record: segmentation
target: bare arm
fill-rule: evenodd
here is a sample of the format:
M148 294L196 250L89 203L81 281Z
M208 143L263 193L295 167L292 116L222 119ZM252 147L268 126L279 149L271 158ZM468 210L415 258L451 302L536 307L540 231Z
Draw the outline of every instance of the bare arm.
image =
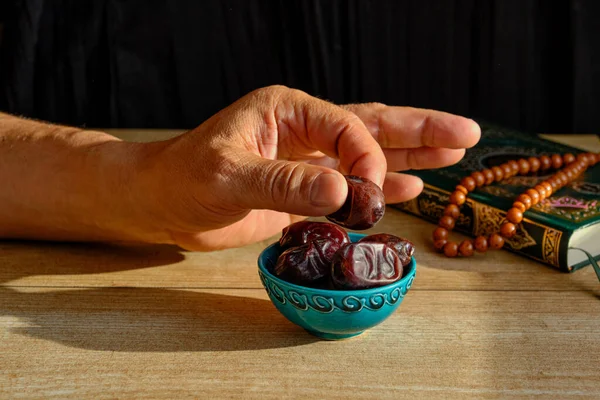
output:
M151 226L152 216L147 214L150 210L138 172L143 162L143 152L146 148L139 144L123 142L103 132L88 131L24 119L0 113L0 230L0 238L15 238L63 240L135 240L169 242L168 236L159 234L160 230Z
M104 133L54 125L0 114L0 238L91 241L137 241L157 243L174 243L191 250L211 250L239 246L270 238L291 222L305 216L322 216L334 212L344 203L348 191L343 174L361 175L381 186L388 202L402 202L415 196L422 190L422 182L416 177L395 172L413 168L436 168L452 164L461 159L465 150L479 140L479 127L468 119L435 111L371 104L341 107L286 87L274 86L256 90L241 98L194 129L167 141L148 143L127 143Z

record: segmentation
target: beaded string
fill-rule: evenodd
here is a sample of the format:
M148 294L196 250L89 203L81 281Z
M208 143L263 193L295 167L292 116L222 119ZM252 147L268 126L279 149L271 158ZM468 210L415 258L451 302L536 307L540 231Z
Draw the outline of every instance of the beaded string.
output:
M509 161L500 165L474 172L463 178L449 197L449 203L445 208L437 226L433 232L433 246L447 257L472 256L475 251L484 253L489 249L501 249L505 243L505 239L511 239L516 233L518 224L522 222L524 213L533 206L547 198L582 175L588 167L600 162L600 153L581 153L575 157L571 152L563 155L555 154ZM466 201L467 195L475 189L519 175L526 175L530 173L543 172L551 169L558 171L547 179L517 196L512 206L508 211L499 231L486 236L478 236L474 240L466 239L459 243L449 240L449 232L454 229L456 220L460 217L460 208Z

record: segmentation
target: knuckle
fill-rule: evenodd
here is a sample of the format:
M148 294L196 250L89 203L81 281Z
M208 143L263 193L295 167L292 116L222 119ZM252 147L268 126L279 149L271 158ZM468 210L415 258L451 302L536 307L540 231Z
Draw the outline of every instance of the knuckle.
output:
M287 87L283 85L272 85L264 87L255 90L251 93L256 97L261 98L269 98L280 97L284 93L291 90Z
M424 115L421 119L416 122L416 126L413 130L421 133L422 141L422 145L433 147L435 144L435 125L429 115Z
M418 165L419 165L419 161L417 158L417 154L413 151L407 151L406 154L406 163L407 169L417 169Z
M345 135L350 136L354 136L359 134L356 129L356 128L362 124L361 120L356 114L352 113L347 113L339 119L339 128L340 136Z
M387 107L387 105L383 103L379 102L369 102L364 104L365 106L370 108L379 109Z
M281 102L281 99L287 97L293 89L287 87L282 85L272 85L257 89L250 93L248 96L249 101L254 105L258 105L260 109L264 109L266 112L270 112L276 108L277 104Z

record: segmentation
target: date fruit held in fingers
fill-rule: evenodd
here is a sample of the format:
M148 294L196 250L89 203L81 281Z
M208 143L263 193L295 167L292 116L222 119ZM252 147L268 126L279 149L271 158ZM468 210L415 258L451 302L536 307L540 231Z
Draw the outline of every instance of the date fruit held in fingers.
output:
M373 182L365 178L349 175L345 177L348 184L348 194L345 202L340 209L333 213L326 216L327 219L339 225L349 229L359 230L363 230L371 228L382 218L385 212L385 199L382 190Z

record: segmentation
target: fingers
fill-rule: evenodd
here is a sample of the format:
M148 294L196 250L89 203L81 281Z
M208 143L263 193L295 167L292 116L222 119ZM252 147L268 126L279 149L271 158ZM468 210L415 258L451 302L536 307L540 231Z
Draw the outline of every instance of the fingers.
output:
M423 183L421 179L415 176L390 172L386 174L386 177L383 190L387 204L392 204L410 200L418 196L423 191Z
M338 106L316 98L298 90L287 90L278 98L275 113L275 117L282 136L293 135L307 147L316 149L333 158L340 158L340 172L365 177L382 186L386 170L386 159L380 146L359 118L353 113Z
M299 162L265 159L259 156L248 154L238 164L240 170L230 174L227 185L229 189L227 193L232 196L231 200L239 207L245 209L268 209L297 215L312 216L320 216L329 214L339 209L343 204L347 195L347 186L346 181L342 174L326 167Z
M422 147L414 149L383 149L387 159L388 171L395 171L429 169L446 167L457 163L465 156L465 149L448 149L428 147Z
M344 106L344 108L355 113L364 123L383 148L416 148L425 146L430 147L438 147L456 149L473 147L479 141L481 134L480 126L471 119L439 111L406 107L387 106L379 103L371 103Z

